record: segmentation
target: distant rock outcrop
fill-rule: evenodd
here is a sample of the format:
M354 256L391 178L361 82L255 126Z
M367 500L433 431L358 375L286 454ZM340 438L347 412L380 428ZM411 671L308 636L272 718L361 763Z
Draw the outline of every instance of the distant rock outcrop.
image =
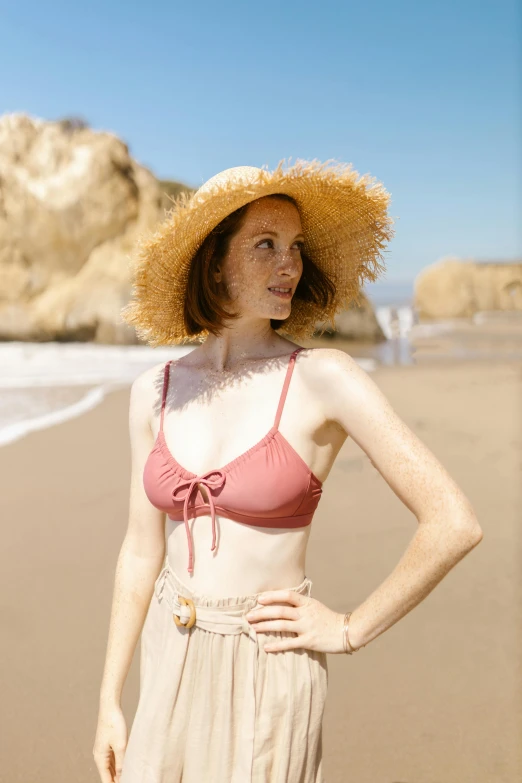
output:
M173 205L170 199L182 190L193 191L181 183L157 180L152 173L131 158L127 145L112 133L94 131L82 120L71 119L49 122L22 114L8 114L0 117L0 340L61 341L92 341L106 343L137 343L135 330L121 321L120 312L131 296L129 262L139 235L152 229L165 218L165 211ZM338 333L344 336L375 340L384 338L368 301L362 308L354 308L340 314L337 319Z
M361 292L361 306L353 304L349 308L338 313L335 318L335 333L331 323L326 324L325 333L334 337L364 342L380 342L386 339L385 335L378 321L372 304L366 295ZM318 333L322 332L323 326L321 323Z
M522 310L522 262L483 262L465 261L455 258L444 258L423 270L417 277L414 284L414 304L420 320L424 320L469 317L480 311L497 311Z

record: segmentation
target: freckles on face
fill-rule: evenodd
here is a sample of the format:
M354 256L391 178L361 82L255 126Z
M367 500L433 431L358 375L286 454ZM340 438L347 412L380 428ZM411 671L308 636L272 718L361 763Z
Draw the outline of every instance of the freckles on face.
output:
M275 198L265 197L250 204L240 229L231 239L228 252L223 265L224 280L229 294L242 313L277 319L285 319L290 315L292 298L302 273L301 249L304 240L299 212L293 203ZM274 288L290 289L289 294L282 292L278 295L269 289Z

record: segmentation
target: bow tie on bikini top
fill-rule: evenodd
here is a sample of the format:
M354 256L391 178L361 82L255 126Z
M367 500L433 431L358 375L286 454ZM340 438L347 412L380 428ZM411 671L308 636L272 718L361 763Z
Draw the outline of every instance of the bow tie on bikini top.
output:
M152 505L163 511L174 521L184 521L188 540L189 556L188 572L193 573L193 548L189 525L189 509L196 517L208 514L209 505L212 522L212 552L216 547L216 514L247 525L275 528L295 528L309 525L322 494L322 483L278 429L296 356L303 349L299 348L291 354L281 394L274 424L265 436L253 446L221 468L197 475L185 469L175 458L167 445L163 429L164 413L171 360L165 366L162 404L158 436L144 467L143 481L146 494ZM197 486L205 486L209 503L191 504L191 499Z
M182 481L173 488L171 493L173 501L179 501L184 500L183 510L184 522L188 532L188 506L191 495L194 489L201 485L207 487L208 501L210 506L212 525L212 541L211 552L216 548L216 540L215 505L213 497L213 490L221 489L224 485L226 480L226 475L223 470L215 469L189 480ZM185 494L180 493L186 488Z

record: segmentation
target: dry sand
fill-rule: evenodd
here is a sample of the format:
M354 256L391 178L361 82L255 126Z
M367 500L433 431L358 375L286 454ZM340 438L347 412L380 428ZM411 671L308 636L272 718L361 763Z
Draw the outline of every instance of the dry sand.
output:
M329 656L329 692L324 725L325 774L330 783L514 783L522 778L521 565L522 362L437 362L433 365L381 368L372 375L402 417L435 453L473 502L485 538L418 607L355 656ZM0 780L6 783L97 783L92 752L116 558L126 526L130 462L127 431L128 390L119 390L85 415L1 448L2 503L1 592L2 708ZM418 524L356 445L348 439L327 481L310 540L306 572L314 581L314 596L339 612L357 605L388 576L406 547ZM123 706L130 725L138 697L138 650L125 689Z

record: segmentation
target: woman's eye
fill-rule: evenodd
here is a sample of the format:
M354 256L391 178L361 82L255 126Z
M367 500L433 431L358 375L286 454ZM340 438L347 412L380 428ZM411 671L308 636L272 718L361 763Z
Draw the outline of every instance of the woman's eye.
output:
M255 246L260 248L264 247L268 247L272 248L274 247L274 243L272 239L264 239ZM296 241L293 246L297 248L300 251L302 251L304 247L304 242L300 241Z

